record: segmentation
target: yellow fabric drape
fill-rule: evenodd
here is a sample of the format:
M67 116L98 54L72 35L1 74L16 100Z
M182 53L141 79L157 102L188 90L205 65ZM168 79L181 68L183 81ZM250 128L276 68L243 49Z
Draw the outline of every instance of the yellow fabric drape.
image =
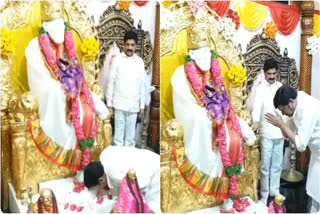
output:
M33 38L37 37L39 33L39 29L41 26L40 5L40 1L36 1L31 4L29 9L28 14L26 18L26 23L20 26L13 30L14 52L12 56L12 64L10 72L11 82L13 88L16 93L21 94L29 90L27 75L27 67L25 54L25 50L29 43ZM80 61L82 55L80 47L81 45L81 39L76 32L72 31L75 44L75 48L77 52ZM65 15L65 20L67 20L66 17Z
M241 22L245 27L251 30L255 30L259 28L263 23L266 17L268 9L268 7L254 2L241 0L236 0L238 1L233 1L234 8L237 12Z
M313 19L314 23L313 30L313 35L318 36L319 36L319 26L320 22L319 24L320 18L318 14L314 14Z
M171 52L162 56L160 60L160 91L161 95L160 102L160 107L161 105L160 112L161 122L164 123L169 120L174 118L172 94L171 77L172 75L178 67L184 64L184 59L188 52L186 44L187 44L187 34L185 29L177 34L174 40ZM222 58L218 56L218 59L220 63L221 71L222 76L227 89L228 91L229 85L229 80L227 76L227 71L229 70L229 66L226 61ZM214 49L214 45L212 42L211 48Z

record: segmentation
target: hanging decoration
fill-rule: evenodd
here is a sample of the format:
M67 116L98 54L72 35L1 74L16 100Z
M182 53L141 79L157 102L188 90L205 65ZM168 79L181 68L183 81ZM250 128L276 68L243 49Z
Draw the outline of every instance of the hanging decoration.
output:
M319 28L320 22L319 24L320 19L319 15L319 11L318 11L314 13L313 20L314 25L313 26L313 35L318 36L319 36Z
M118 0L117 2L122 10L128 10L130 6L130 4L133 2L131 1L126 1Z
M147 1L134 1L135 4L139 6L143 6L147 3L149 2Z
M315 55L319 53L320 53L320 41L319 43L320 38L315 36L310 36L312 37L308 37L307 40L306 50L307 50L309 55Z
M263 23L266 17L268 9L269 8L265 6L254 2L241 0L233 1L233 4L235 9L237 13L240 18L240 20L244 26L250 30L257 30Z
M206 2L209 7L210 8L215 11L218 15L222 17L223 16L224 16L226 12L229 8L230 5L230 1L206 1Z
M168 8L169 6L178 2L179 1L163 1L161 2L164 8Z
M199 9L203 8L203 6L204 8L206 4L203 0L200 0L196 1L189 1L187 2L190 10L195 17Z
M269 5L270 12L278 30L284 35L289 35L295 28L296 27L300 17L300 11L298 7L294 6L292 6L284 5L280 3L272 2L273 3Z
M229 9L227 13L227 17L233 19L231 20L235 23L236 29L237 31L240 26L240 19L237 13L238 12L232 11L234 10Z
M265 33L268 39L273 39L275 36L277 32L277 29L276 24L272 23L273 22L269 22L266 24L266 28L264 29L264 33Z
M11 31L7 31L6 28L2 27L1 30L1 56L10 56L13 52L13 47L14 49L13 42L13 32Z

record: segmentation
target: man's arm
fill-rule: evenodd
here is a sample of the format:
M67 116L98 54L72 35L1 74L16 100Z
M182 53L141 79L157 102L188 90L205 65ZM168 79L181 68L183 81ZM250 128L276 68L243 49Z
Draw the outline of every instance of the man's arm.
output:
M113 107L113 97L115 85L115 80L117 71L118 61L116 57L111 65L110 74L109 84L108 82L107 87L106 96L107 106L109 107Z
M297 130L297 134L296 134L290 129L289 125L285 124L285 123L278 113L275 115L269 113L265 115L266 120L270 123L280 128L284 136L290 140L290 142L294 143L298 151L304 151L311 137L318 118L317 113L315 112L305 110L303 116L302 114L302 119L299 123L296 128Z
M257 89L254 104L252 114L253 123L252 126L252 130L255 132L259 132L260 127L260 123L261 111L263 103L263 97L261 93L261 84L260 87L258 85Z
M141 70L141 76L142 74L140 85L139 97L140 105L140 118L142 118L144 114L145 103L145 99L146 93L145 95L146 89L146 81L145 83L146 79L146 73L144 68L144 64L142 60L141 59L142 63L142 64L140 68Z

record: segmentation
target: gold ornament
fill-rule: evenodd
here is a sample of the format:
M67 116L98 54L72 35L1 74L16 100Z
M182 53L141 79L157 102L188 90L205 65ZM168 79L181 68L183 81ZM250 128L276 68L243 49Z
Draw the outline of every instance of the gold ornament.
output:
M64 16L64 12L63 1L42 1L40 2L41 12L41 21L49 21L58 18L63 18Z
M188 43L187 45L188 49L196 49L201 47L208 46L210 47L210 25L208 20L204 12L202 13L199 11L197 15L193 24L187 29Z

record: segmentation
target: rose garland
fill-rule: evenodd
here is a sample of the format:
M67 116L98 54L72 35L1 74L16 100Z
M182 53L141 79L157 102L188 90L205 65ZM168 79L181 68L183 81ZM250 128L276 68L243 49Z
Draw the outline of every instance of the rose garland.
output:
M232 105L229 105L229 115L231 119L234 128L241 138L241 149L237 163L234 165L232 165L230 157L226 147L226 135L225 130L224 123L218 124L218 130L217 141L218 147L225 173L226 173L229 179L229 196L232 200L236 200L237 190L237 184L238 180L237 176L241 173L244 161L244 143L239 123ZM202 88L202 85L197 75L197 70L195 62L188 55L185 59L185 69L186 75L197 98L201 101L205 95ZM220 85L224 86L220 67L219 62L216 55L213 50L211 53L211 78L216 86ZM204 107L205 103L201 103Z
M96 136L97 132L97 117L92 97L89 90L87 85L84 79L81 87L84 94L91 109L94 113L93 127L92 129L91 136L87 139L85 139L83 129L80 123L80 109L78 101L77 96L73 98L71 102L72 106L71 109L72 121L75 131L76 136L80 147L83 152L82 155L82 166L84 167L88 165L90 161L90 148L92 148L94 144L94 140ZM57 63L60 57L60 52L61 51L57 50L55 55L51 48L51 42L48 34L42 26L39 31L39 41L40 47L45 57L49 67L54 73L58 71L58 67ZM76 51L74 47L74 42L70 28L68 24L65 24L66 27L65 30L64 44L68 59L77 58ZM56 50L60 46L56 45Z

